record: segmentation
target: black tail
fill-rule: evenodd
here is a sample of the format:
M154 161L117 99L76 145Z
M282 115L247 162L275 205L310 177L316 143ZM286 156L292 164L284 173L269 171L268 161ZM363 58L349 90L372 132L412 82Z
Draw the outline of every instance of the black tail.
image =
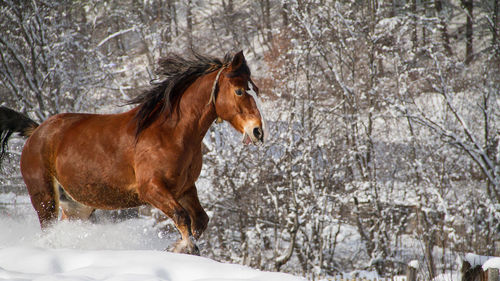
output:
M40 125L26 116L20 113L5 107L1 106L0 109L0 163L6 155L7 143L12 134L16 132L20 135L25 137L29 137L33 132L33 131Z

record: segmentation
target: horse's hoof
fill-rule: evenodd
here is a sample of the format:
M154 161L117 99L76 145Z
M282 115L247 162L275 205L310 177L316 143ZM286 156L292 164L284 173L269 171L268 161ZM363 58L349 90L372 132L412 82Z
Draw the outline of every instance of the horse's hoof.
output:
M190 238L188 241L184 240L180 239L182 240L179 240L174 244L172 248L172 252L176 253L180 253L194 255L200 255L200 252L198 247Z
M195 244L194 243L194 248L193 248L191 253L189 254L193 255L200 256L200 251L197 245Z

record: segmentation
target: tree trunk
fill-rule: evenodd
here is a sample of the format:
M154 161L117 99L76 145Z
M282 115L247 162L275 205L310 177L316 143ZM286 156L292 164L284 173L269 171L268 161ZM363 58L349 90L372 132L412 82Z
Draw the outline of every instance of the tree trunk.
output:
M435 242L434 231L431 231L431 234L429 234L425 242L425 253L429 274L429 279L432 280L435 278L436 274L436 268L433 256L433 250Z
M187 28L188 46L191 48L193 48L193 44L192 31L193 27L192 18L192 0L188 0L187 2L186 21Z
M437 15L439 19L439 27L441 35L442 43L444 50L447 55L451 55L452 52L450 46L449 40L449 36L447 30L447 24L444 16L442 13L443 5L442 0L435 0L435 7Z
M288 5L286 2L282 4L281 17L282 15L282 25L283 27L287 27L288 25L288 13L289 13L288 9Z
M165 16L167 24L166 28L165 28L163 36L163 40L168 43L172 41L172 34L173 30L172 28L174 24L174 20L172 16L172 4L173 4L171 0L168 0L166 4L166 12L165 10L166 15ZM163 54L161 51L160 54Z
M416 0L411 0L411 12L412 24L411 22L412 28L412 44L413 50L417 50L416 49L418 46L417 26L417 13Z
M167 4L169 8L170 17L171 21L170 20L171 24L176 28L174 29L170 28L173 33L175 30L175 36L178 36L179 32L178 30L177 13L175 0L168 0L168 2Z
M425 20L422 24L422 45L425 46L426 46L427 42L427 38L426 25ZM422 7L422 14L424 18L427 16L427 1L422 1L421 5Z
M225 27L226 35L231 35L233 39L234 43L234 45L240 48L241 44L239 39L238 34L235 29L235 23L236 17L234 9L234 5L233 0L228 0L227 3L223 0L223 4L225 16L224 15L225 21Z
M417 269L409 265L407 266L406 279L408 281L416 281L417 271Z
M391 0L389 1L390 5L389 3L390 6L388 16L390 18L394 17L396 14L396 5L395 0Z
M500 56L500 45L498 41L498 33L499 27L498 29L498 24L499 0L494 0L493 3L492 25L492 46L494 49L496 54Z
M268 43L271 43L272 41L272 29L271 22L270 5L270 1L268 0L264 0L263 3L264 15L263 13L266 32Z
M472 61L473 55L473 0L462 0L461 2L463 7L465 10L467 18L466 25L466 35L465 33L466 39L466 44L465 63L468 64Z

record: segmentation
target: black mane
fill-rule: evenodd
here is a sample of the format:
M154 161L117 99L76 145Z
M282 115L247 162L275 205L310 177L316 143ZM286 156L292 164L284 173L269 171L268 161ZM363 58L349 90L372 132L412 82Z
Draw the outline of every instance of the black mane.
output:
M155 83L153 87L143 92L138 96L128 101L127 104L131 105L135 104L139 104L139 109L134 118L136 125L136 136L139 136L140 133L147 128L162 115L168 117L172 112L173 107L179 102L180 98L186 89L199 77L203 75L217 70L228 65L231 62L232 56L226 54L223 60L203 55L193 52L191 57L183 57L177 54L172 54L158 60L158 66L157 73L165 78L161 82Z

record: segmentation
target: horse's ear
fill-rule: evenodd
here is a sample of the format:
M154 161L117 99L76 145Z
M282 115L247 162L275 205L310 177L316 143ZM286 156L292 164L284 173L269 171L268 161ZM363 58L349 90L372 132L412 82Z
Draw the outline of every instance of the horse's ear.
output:
M241 52L236 53L233 58L230 66L230 70L234 72L235 71L239 69L245 62L245 58L243 52L244 51L239 51Z

